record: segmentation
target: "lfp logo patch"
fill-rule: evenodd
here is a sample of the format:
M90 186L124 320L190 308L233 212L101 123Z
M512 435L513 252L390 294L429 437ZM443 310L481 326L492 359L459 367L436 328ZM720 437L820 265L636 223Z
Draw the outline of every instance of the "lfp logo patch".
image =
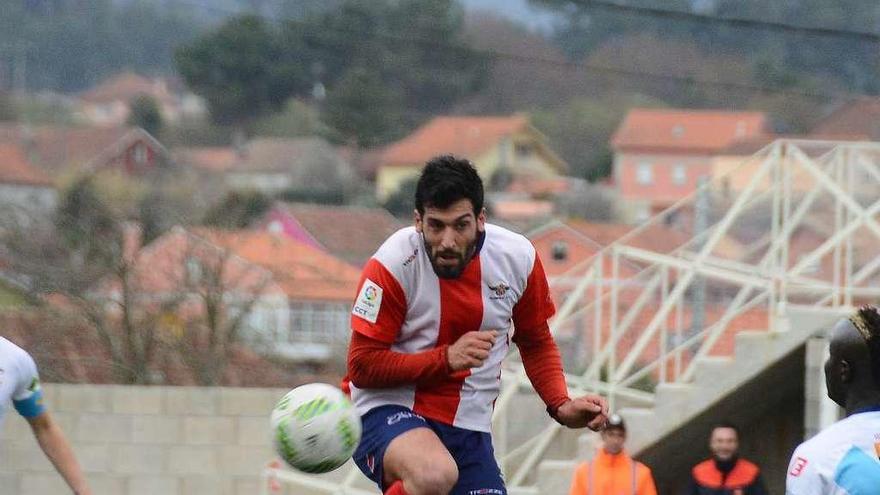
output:
M375 302L375 301L378 296L378 291L376 287L370 286L365 288L365 292L364 290L366 300L371 302Z
M362 287L358 297L352 310L352 314L365 320L371 323L376 323L381 305L383 290L379 285L367 278Z

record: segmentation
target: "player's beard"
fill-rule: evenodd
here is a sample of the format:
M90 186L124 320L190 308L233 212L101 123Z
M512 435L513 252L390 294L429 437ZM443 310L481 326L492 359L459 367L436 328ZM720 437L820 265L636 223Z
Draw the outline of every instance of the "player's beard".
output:
M459 277L467 264L473 257L479 237L479 232L474 240L466 246L463 252L464 253L452 250L435 251L428 243L423 234L422 234L425 250L431 263L432 267L439 278L448 279L454 279ZM456 260L455 264L438 264L439 257L445 260Z

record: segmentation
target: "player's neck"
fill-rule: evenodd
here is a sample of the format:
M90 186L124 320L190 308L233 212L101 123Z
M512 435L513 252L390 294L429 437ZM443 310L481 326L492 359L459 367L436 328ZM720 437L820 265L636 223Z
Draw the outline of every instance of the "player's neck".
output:
M846 416L870 410L880 410L880 391L874 390L860 393L851 393L847 399L845 408Z

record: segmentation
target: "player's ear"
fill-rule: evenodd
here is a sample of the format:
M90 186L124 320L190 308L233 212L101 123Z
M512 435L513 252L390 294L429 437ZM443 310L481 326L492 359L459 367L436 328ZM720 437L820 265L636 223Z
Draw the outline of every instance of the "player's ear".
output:
M844 359L840 359L838 371L840 376L841 383L847 384L852 382L854 377L852 368L848 361Z
M417 209L413 210L415 228L418 233L422 233L423 228L421 215Z
M479 233L485 231L485 224L487 216L486 208L484 206L481 210L477 216L477 225Z

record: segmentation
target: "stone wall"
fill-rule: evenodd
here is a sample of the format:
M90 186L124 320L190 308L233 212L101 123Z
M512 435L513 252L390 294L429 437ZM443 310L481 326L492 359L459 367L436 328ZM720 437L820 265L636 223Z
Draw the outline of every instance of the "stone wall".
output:
M45 384L44 389L46 403L51 415L61 426L73 447L96 495L186 495L203 494L220 495L259 494L261 469L273 458L269 437L268 419L274 405L286 391L278 389L205 388L197 387L153 387ZM0 493L38 495L69 493L65 484L38 446L26 422L13 411L9 412L0 433Z

